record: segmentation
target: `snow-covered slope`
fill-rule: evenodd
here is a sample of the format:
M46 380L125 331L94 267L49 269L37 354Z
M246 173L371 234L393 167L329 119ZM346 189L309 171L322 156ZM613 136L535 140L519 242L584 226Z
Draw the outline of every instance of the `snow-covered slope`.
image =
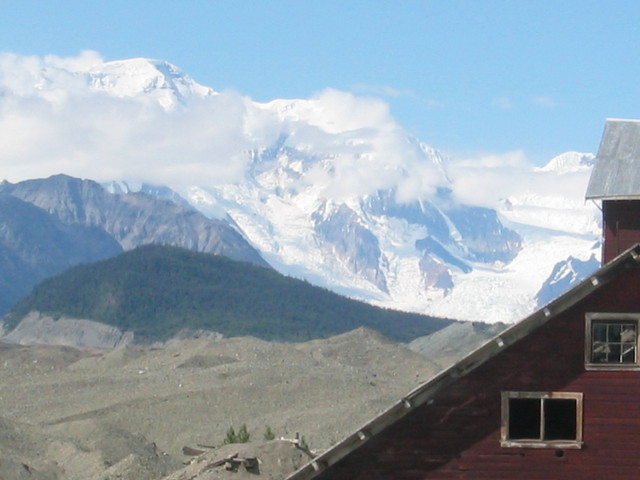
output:
M184 74L175 66L165 61L139 58L123 61L114 61L90 68L85 74L86 81L93 89L104 92L117 97L128 97L147 98L160 104L163 108L168 109L174 108L178 104L187 104L192 97L202 98L218 94L212 89L200 85Z
M185 105L194 98L205 98L218 94L212 89L198 84L173 65L165 61L142 58L105 62L88 54L83 60L70 64L60 59L30 66L22 77L18 86L13 86L12 91L23 96L35 96L44 98L56 104L68 101L70 96L104 93L112 97L137 100L149 105L156 104L167 110L171 110L178 105Z
M274 268L349 296L384 306L469 320L510 322L522 318L538 305L595 266L599 253L599 210L582 199L594 156L574 153L562 154L540 169L518 164L518 175L512 178L514 168L500 170L495 164L469 168L411 136L393 119L385 102L328 89L313 98L256 103L233 92L219 93L192 80L173 65L160 60L134 59L107 63L89 53L74 61L55 58L42 60L36 68L5 57L0 63L1 106L39 127L30 114L43 124L42 133L67 124L82 131L82 135L61 132L55 139L65 138L64 148L41 134L39 150L31 151L30 137L0 154L16 161L42 159L41 174L64 173L91 178L128 190L144 189L169 198L177 193L196 209L234 225ZM22 74L11 77L1 71L7 64ZM10 128L0 121L0 133ZM45 147L49 155L37 157Z
M532 170L528 175L530 187L512 195L502 201L498 212L505 224L516 231L523 238L522 249L514 260L507 265L481 266L466 276L458 278L458 290L438 305L434 312L445 315L451 313L460 318L471 319L481 312L483 321L491 322L495 319L509 322L520 319L559 295L599 267L601 228L601 212L595 204L585 202L584 195L590 172L595 160L594 155L569 152L553 159L544 167ZM580 268L571 268L578 263Z
M268 151L269 159L258 156L246 182L236 185L191 188L186 195L196 207L206 212L225 211L272 265L279 270L351 296L385 306L462 319L490 322L512 322L524 317L538 307L538 297L547 299L541 289L558 294L571 284L552 282L548 279L559 268L558 264L570 258L585 260L599 256L599 212L596 207L562 195L537 195L528 192L507 198L499 211L455 203L449 190L443 186L430 197L403 203L397 202L397 190L380 190L373 194L330 199L322 193L331 186L317 183L300 188L290 188L297 178L320 163L330 172L332 159L311 160L298 150L285 148L284 143L278 152ZM562 178L567 172L549 169L530 174ZM437 162L442 169L441 156L433 157L433 152L423 148L425 162ZM579 272L587 275L589 267L597 268L597 262L593 261ZM580 173L586 178L588 165Z

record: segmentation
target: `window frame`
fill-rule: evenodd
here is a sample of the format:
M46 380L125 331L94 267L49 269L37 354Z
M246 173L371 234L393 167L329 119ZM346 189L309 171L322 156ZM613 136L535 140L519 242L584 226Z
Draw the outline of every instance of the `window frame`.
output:
M583 445L583 394L578 392L538 392L506 391L501 393L502 415L500 433L500 446L507 448L545 448L568 449L580 449ZM575 420L576 430L576 439L548 440L544 440L544 428L545 424L544 413L544 402L553 399L570 399L576 401L576 416ZM535 399L540 401L540 438L536 439L512 439L509 435L509 423L510 425L509 405L511 399Z
M640 334L640 313L614 313L590 312L585 314L585 370L592 370L615 371L627 371L640 370L640 354L639 350ZM593 339L592 337L593 325L595 322L600 323L635 323L636 327L635 354L635 361L626 363L618 362L592 362Z

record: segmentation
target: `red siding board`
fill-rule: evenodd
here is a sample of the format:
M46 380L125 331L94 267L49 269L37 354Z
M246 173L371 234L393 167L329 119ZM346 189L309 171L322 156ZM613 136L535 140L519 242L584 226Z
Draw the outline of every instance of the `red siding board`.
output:
M604 200L603 205L604 241L603 246L603 263L606 263L635 244L640 242L640 202L636 201L621 201Z
M623 271L620 277L526 336L434 396L432 404L422 404L316 478L327 480L360 479L396 480L401 479L506 479L583 480L607 478L639 478L640 465L640 371L584 371L584 333L586 312L640 312L640 269ZM584 396L583 449L501 448L499 441L501 391L563 391L582 392Z

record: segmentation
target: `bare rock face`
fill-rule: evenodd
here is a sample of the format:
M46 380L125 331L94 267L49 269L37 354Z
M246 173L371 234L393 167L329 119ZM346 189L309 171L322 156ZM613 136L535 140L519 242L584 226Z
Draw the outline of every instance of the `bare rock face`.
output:
M257 251L230 225L219 220L210 219L199 213L182 205L144 193L129 193L111 194L95 181L78 179L64 175L57 175L47 179L29 180L14 185L6 183L0 186L0 190L43 209L65 224L97 227L110 235L126 250L150 243L171 245L198 251L217 254L263 266L268 266Z
M90 320L64 317L57 319L34 311L26 315L15 328L8 333L1 330L2 326L0 324L0 342L21 345L48 345L65 346L77 348L115 348L135 345L134 333L130 331L123 332L116 327ZM184 329L165 342L157 342L149 346L155 348L166 348L186 340L202 339L211 341L223 339L222 334L212 331L199 329L199 330Z
M375 285L383 292L387 292L386 280L380 266L384 263L378 241L371 231L362 225L355 212L347 206L343 204L333 208L326 206L314 214L315 230L318 237L322 241L326 262L337 261L341 263L351 272L365 279Z
M0 316L18 299L28 294L33 285L45 278L59 273L76 264L100 260L121 253L123 248L107 233L95 227L76 224L66 224L35 205L2 192L4 184L0 188Z
M56 320L49 316L43 315L38 312L31 312L8 334L0 339L6 342L24 345L56 345L71 346L80 348L84 347L113 348L132 344L134 339L133 332L122 332L118 328L90 320L62 318Z

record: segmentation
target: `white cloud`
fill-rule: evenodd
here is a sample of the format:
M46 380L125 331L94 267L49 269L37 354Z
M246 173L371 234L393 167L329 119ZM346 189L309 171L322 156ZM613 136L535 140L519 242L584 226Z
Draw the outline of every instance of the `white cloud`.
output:
M352 87L353 91L359 94L368 95L379 97L395 99L403 97L411 99L412 102L420 104L429 109L442 107L443 105L441 101L430 98L425 98L421 97L414 91L410 89L399 89L394 87L383 85L375 85L357 84Z
M288 140L289 146L324 157L333 166L328 172L322 164L316 165L302 175L299 187L304 188L311 185L324 186L326 197L341 198L372 193L379 189L396 188L401 201L426 195L432 191L435 185L442 181L442 176L432 163L425 160L425 156L419 144L410 138L390 114L388 104L378 98L360 97L350 93L328 89L308 100L278 100L261 107L277 111L287 132L293 132Z
M94 71L104 60L94 52L83 52L77 58L23 57L10 54L0 55L0 169L2 177L12 182L62 173L99 181L122 180L163 184L179 187L189 185L210 186L240 181L249 165L250 151L271 146L283 134L291 147L311 153L332 164L331 170L323 170L320 164L304 167L298 187L322 185L328 198L369 194L379 189L395 188L400 202L429 197L435 187L444 183L443 172L425 154L421 146L398 125L383 100L330 89L323 91L308 100L280 100L260 105L235 92L225 91L213 96L191 98L188 108L164 109L159 103L139 96L121 97L99 90L88 81L87 71ZM544 175L536 175L523 152L515 151L452 161L447 166L456 198L463 203L495 206L500 199L527 188ZM545 188L551 181L547 179L535 188Z
M454 198L461 203L484 206L495 209L499 204L500 200L507 197L519 187L515 186L522 183L530 170L527 166L522 152L516 151L503 154L484 155L477 158L468 158L451 162L448 166L448 170L452 183Z
M62 173L101 181L126 180L173 184L191 183L195 180L212 184L238 180L244 172L248 158L247 151L254 146L254 140L246 135L247 130L254 130L250 124L255 113L250 101L233 91L192 101L188 109L165 110L156 102L142 101L138 98L118 98L94 89L83 73L101 63L101 57L93 52L84 52L75 58L47 57L43 59L6 54L0 55L0 166L2 177L12 182Z
M288 146L313 153L333 165L327 172L320 164L302 171L299 187L321 185L327 197L339 199L394 188L401 203L431 196L436 186L444 184L443 172L424 154L423 148L400 127L390 113L388 104L379 98L357 96L351 93L328 89L307 100L277 101L270 104L257 104L236 92L228 91L204 98L191 98L188 108L164 109L158 102L133 96L116 97L111 93L94 89L83 72L96 69L103 60L96 53L84 52L76 58L0 56L0 164L2 176L12 182L60 173L101 181L122 180L163 184L179 187L190 185L210 186L240 181L249 165L249 151L272 146L280 135L288 135ZM503 198L518 183L526 183L530 169L523 153L517 151L454 162L449 166L456 197L461 201L474 204L495 204L498 191Z
M583 204L586 186L590 172L588 169L575 172L558 172L554 170L543 170L533 165L522 151L513 151L500 154L482 155L475 158L466 158L453 161L448 165L455 199L462 203L499 209L505 199L527 196L546 197L561 197L576 204Z
M332 167L328 172L322 162L316 164L301 178L301 187L312 185L324 185L324 195L330 198L342 199L358 195L370 194L381 189L397 189L399 201L407 201L426 196L433 191L434 186L442 181L442 176L433 163L426 160L420 147L414 142L410 142L405 132L397 128L391 128L385 124L383 128L368 127L339 135L328 135L324 130L310 126L296 125L296 143L310 146L309 150L317 154L325 155Z
M48 55L44 57L44 65L58 69L62 69L74 72L85 72L96 66L98 66L104 63L103 57L97 52L89 50L84 50L76 57L60 57L53 55Z
M472 168L502 168L523 167L528 166L528 160L523 150L515 150L501 153L493 153L481 154L477 156L458 159L455 163L457 167Z
M46 100L30 98L14 100L10 112L5 111L0 122L0 164L4 177L12 181L60 173L92 178L100 181L125 179L164 183L190 183L194 178L213 183L237 180L244 169L243 153L250 147L250 142L242 134L245 105L243 99L235 95L221 95L191 106L190 110L167 112L160 108L143 107L135 101L105 97L66 100L64 104L54 106Z
M310 124L318 126L329 133L338 133L373 128L377 129L396 128L395 120L391 116L388 104L380 99L369 97L359 97L353 94L333 89L326 89L311 99L308 120Z
M551 97L545 96L537 96L532 99L532 102L536 105L547 108L553 108L557 106L557 104Z
M510 109L514 106L510 98L505 96L500 96L502 97L495 97L492 102L493 104L499 108L504 109Z

